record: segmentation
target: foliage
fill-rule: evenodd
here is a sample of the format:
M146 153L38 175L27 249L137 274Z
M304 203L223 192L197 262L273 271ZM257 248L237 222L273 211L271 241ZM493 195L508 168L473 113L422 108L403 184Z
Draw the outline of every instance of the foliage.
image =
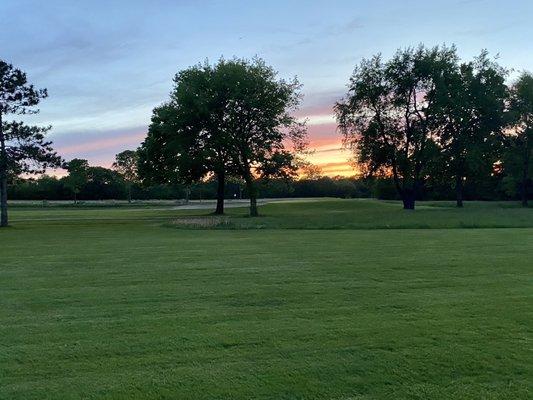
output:
M358 162L367 175L385 175L393 177L396 187L403 200L405 209L413 209L415 201L432 162L436 160L437 147L432 138L432 127L435 117L433 107L436 96L436 79L447 75L449 69L453 67L456 59L455 48L439 47L428 49L422 46L414 49L399 50L390 61L383 62L380 55L363 61L355 70L350 80L348 97L335 105L339 127L344 137L345 144L356 153Z
M434 136L439 148L441 163L437 163L437 170L432 173L443 179L449 179L455 182L457 206L461 207L464 194L464 185L467 180L489 179L494 170L494 164L501 159L502 130L505 122L505 107L508 95L505 79L507 72L494 61L490 60L487 52L483 51L473 62L459 64L457 60L445 72L450 75L436 80L434 111L436 115L433 126Z
M223 126L230 139L230 156L238 175L245 181L250 201L250 216L258 215L256 202L258 191L255 178L286 177L294 177L298 168L296 153L304 149L306 136L305 125L297 120L292 114L300 102L300 85L296 78L290 81L277 78L277 73L260 59L250 61L238 59L227 61L221 60L217 66L217 81L220 85L218 90L228 94ZM287 142L292 146L287 148Z
M124 178L128 182L133 183L137 181L138 177L138 156L136 151L130 150L126 150L116 154L115 161L111 167Z
M74 195L74 201L77 202L77 196L80 192L82 187L86 185L88 181L88 171L89 165L87 160L83 159L73 159L65 164L65 168L69 174L65 181L66 185L69 187Z
M22 173L27 174L44 172L48 167L56 167L60 165L61 159L52 149L51 142L46 140L45 136L51 127L28 126L22 122L4 120L5 116L10 115L36 114L39 110L35 108L41 100L47 97L47 89L37 89L32 85L28 83L26 74L0 59L0 204L1 212L0 227L8 226L7 195L7 181Z
M179 72L174 79L175 85L169 101L154 110L148 135L139 150L140 160L139 171L145 182L179 182L189 184L215 175L218 182L218 196L217 213L222 213L226 178L233 176L244 179L251 199L251 215L256 214L255 200L257 196L256 177L292 177L296 173L295 152L303 148L305 132L302 124L289 114L299 102L299 85L296 80L288 82L276 78L277 73L258 58L251 61L238 59L228 60L221 59L216 65L201 64ZM286 140L292 141L292 148L287 148Z
M214 67L206 63L180 71L174 78L174 87L168 102L154 109L147 137L139 149L139 172L145 183L182 183L190 185L214 174L219 182L217 213L223 214L225 178L233 171L229 154L230 148L228 134L223 128L224 111L228 101L223 91L219 90Z
M428 49L421 45L415 49L399 50L391 60L384 63L379 55L362 62L356 69L351 79L348 97L336 105L337 119L346 144L356 155L357 162L367 176L391 177L403 201L405 208L414 208L414 199L423 197L427 186L440 187L449 185L453 182L458 207L462 205L466 185L485 185L493 180L495 164L501 160L502 133L506 117L505 108L508 95L505 79L507 72L494 61L489 59L485 50L472 62L460 63L455 47L436 47Z
M126 150L116 154L115 161L111 167L123 178L127 185L128 201L131 202L132 198L132 185L138 181L138 167L139 161L138 152L131 150Z
M530 187L532 186L533 166L533 128L533 75L529 73L523 73L511 88L511 98L509 108L509 126L507 138L507 147L504 157L503 169L506 176L506 182L507 190L512 193L520 192L521 199L524 206L527 206L530 195Z

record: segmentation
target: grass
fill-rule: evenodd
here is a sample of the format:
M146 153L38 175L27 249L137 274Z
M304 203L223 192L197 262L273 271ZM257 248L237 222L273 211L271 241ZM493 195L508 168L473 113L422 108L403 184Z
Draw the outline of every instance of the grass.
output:
M0 263L0 399L440 399L529 399L533 391L533 262L533 211L504 203L468 203L464 210L457 210L444 203L427 203L414 212L404 212L397 203L354 200L328 200L316 202L270 204L261 208L264 216L256 220L244 217L244 209L229 209L229 223L218 229L188 229L171 221L202 218L206 211L197 210L105 208L99 209L17 209L12 212L13 227L0 231L1 254Z
M358 229L366 230L375 229L424 229L447 228L504 228L533 227L533 209L523 209L518 203L502 202L470 202L462 209L456 208L453 202L420 202L415 212L402 210L399 202L384 202L366 199L356 200L345 200L325 199L327 200L279 202L268 204L262 207L262 217L249 219L241 209L228 209L230 218L224 218L220 227L226 229ZM189 228L191 224L186 223L192 216L188 215L174 219L174 225ZM200 228L204 224L199 223Z

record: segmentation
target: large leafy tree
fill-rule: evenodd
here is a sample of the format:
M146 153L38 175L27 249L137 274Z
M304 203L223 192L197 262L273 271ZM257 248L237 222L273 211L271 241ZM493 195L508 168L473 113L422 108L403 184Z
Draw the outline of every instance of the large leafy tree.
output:
M304 148L305 128L290 113L299 103L299 85L296 80L288 82L277 78L276 72L259 59L251 60L220 60L214 67L206 63L189 68L176 74L174 89L168 102L155 109L147 137L139 149L139 173L145 182L168 182L177 181L188 184L214 175L217 180L217 214L223 213L225 183L228 178L239 177L245 181L250 200L250 215L257 215L257 178L292 175L296 173L296 152Z
M61 159L52 149L52 143L46 140L46 135L51 127L28 126L22 122L3 120L10 114L18 115L38 113L37 106L40 100L47 97L47 89L37 89L32 85L28 83L26 74L12 65L0 60L0 206L1 210L0 227L8 226L7 191L8 178L21 173L28 174L41 173L50 167L56 167L60 165Z
M224 214L224 191L226 178L231 172L232 165L228 152L229 147L227 134L221 127L226 104L225 93L216 91L214 83L214 69L206 63L189 68L178 73L174 79L174 88L168 102L154 109L147 137L139 149L139 174L145 182L158 183L179 182L189 185L197 181L214 175L218 181L216 214Z
M355 153L356 161L367 176L391 176L400 195L405 209L414 209L416 199L419 195L434 161L438 159L433 127L435 118L434 107L438 94L436 90L436 80L445 78L456 63L455 48L440 47L428 48L420 46L415 49L400 50L388 61L384 62L380 55L362 61L356 68L350 80L348 95L335 106L338 123L346 145Z
M533 129L533 74L524 72L514 84L511 88L511 93L509 105L509 126L507 138L508 146L504 159L504 170L508 178L512 183L517 182L517 185L520 189L521 204L527 208L531 184L531 177L533 173Z
M115 161L112 166L114 170L122 176L126 184L127 192L128 202L131 202L132 198L131 192L132 190L132 186L138 179L138 162L139 158L137 152L133 150L126 150L116 154Z
M488 179L493 171L494 165L499 159L501 145L502 131L505 121L505 108L508 92L505 82L506 71L495 62L489 59L487 52L483 51L474 61L460 64L456 62L453 69L446 69L447 76L437 76L435 80L437 86L433 110L436 116L433 120L436 136L443 162L440 173L454 182L457 206L462 208L464 186L466 179Z
M299 82L295 79L288 81L278 78L275 70L267 65L260 59L251 60L234 59L229 61L221 60L216 67L215 72L216 89L218 93L225 93L225 107L222 120L222 128L229 140L229 154L234 171L245 181L248 194L250 198L250 216L258 216L257 201L258 193L257 178L288 177L295 175L298 168L298 153L306 147L306 133L305 125L294 117L293 112L298 106L301 99Z

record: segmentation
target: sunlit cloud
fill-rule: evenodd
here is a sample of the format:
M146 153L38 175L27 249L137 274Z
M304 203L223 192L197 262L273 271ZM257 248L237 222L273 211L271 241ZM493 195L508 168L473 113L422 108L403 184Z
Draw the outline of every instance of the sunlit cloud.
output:
M451 8L449 2L428 2L412 9L411 20L404 19L403 4L396 2L378 7L371 1L354 2L349 0L339 0L333 8L314 2L284 2L275 0L258 6L249 2L202 2L202 8L192 1L156 1L157 6L149 8L139 2L93 0L89 7L80 7L78 3L53 0L46 1L2 0L0 4L0 41L2 45L2 58L25 70L36 87L47 87L51 96L41 103L41 114L31 117L29 122L53 126L50 136L59 152L66 158L87 158L92 165L109 166L117 152L138 147L147 128L153 107L166 100L171 89L174 73L207 59L214 63L219 57L261 57L286 80L296 76L302 84L303 104L296 117L307 122L311 154L307 157L329 175L353 173L350 152L342 149L342 138L337 129L333 107L346 93L350 75L361 60L380 52L386 59L398 48L417 44L422 36L427 45L457 43L462 56L469 59L485 47L492 54L500 53L502 66L533 70L531 43L528 27L523 22L533 11L533 3L523 0L510 7L503 1L486 0L484 8L475 0L463 0ZM411 21L423 21L413 30ZM449 20L454 20L454 29L450 30Z
M118 137L108 137L96 139L88 142L62 146L56 146L58 151L64 156L67 157L73 155L80 155L105 151L107 150L131 146L138 146L146 135L144 132L130 135Z
M337 132L337 123L333 110L334 102L340 97L339 92L335 91L326 93L322 95L318 94L312 95L308 105L299 110L296 115L302 120L307 120L307 129L309 137L309 147L310 153L304 158L309 162L321 168L324 175L329 176L352 176L356 173L353 167L349 162L351 156L349 152L343 148L341 135Z

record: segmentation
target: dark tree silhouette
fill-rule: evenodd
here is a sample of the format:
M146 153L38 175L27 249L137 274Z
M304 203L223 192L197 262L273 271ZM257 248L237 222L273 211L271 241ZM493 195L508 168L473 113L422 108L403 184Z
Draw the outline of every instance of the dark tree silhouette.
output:
M214 67L206 63L189 68L176 74L175 85L170 101L155 109L147 137L139 149L139 174L145 182L168 182L177 181L188 185L213 175L217 178L217 215L224 212L224 192L226 179L233 177L243 177L250 199L250 215L257 216L257 186L254 181L259 177L292 175L296 172L295 152L304 147L305 128L290 113L300 100L298 92L299 85L297 81L288 82L276 79L276 73L260 59L250 61L235 59L230 61L220 60ZM293 146L286 147L289 140Z
M500 154L502 132L505 121L505 108L508 92L505 80L507 72L495 62L490 60L485 50L474 61L460 64L455 60L453 68L447 68L445 76L436 76L435 80L437 87L435 91L434 111L436 115L433 121L438 144L444 162L440 171L455 182L456 201L457 207L462 207L465 180L474 177L479 178L483 175L490 175L493 171L493 167Z
M228 137L221 127L226 101L225 94L216 91L213 68L206 63L189 68L178 73L174 79L175 85L168 102L154 110L147 137L139 149L139 173L144 182L157 183L179 182L188 185L215 174L218 182L216 214L224 214L224 191L226 178L231 172L232 167L228 151Z
M82 189L88 182L88 173L89 165L87 160L83 159L77 159L77 158L65 163L64 167L69 173L65 180L66 185L72 192L74 196L74 203L77 204L78 200L78 196Z
M215 72L218 93L226 93L226 105L223 115L222 128L229 138L229 154L235 171L244 179L250 199L250 216L258 216L257 206L258 188L256 182L256 178L279 177L288 177L294 175L298 169L297 154L307 146L305 124L297 120L292 113L297 107L301 99L299 91L300 85L295 77L291 82L277 78L277 73L260 59L251 60L235 59L229 61L221 60L216 67Z
M126 184L127 192L128 202L131 203L132 197L132 185L137 182L138 178L138 162L139 158L137 152L132 150L126 150L116 154L115 161L112 166L114 170L122 176Z
M437 95L435 81L437 76L445 76L447 70L454 66L456 56L454 48L438 47L428 49L420 45L417 49L399 50L390 61L384 62L379 55L361 62L352 75L346 99L337 103L335 107L340 130L344 137L344 143L355 153L357 161L367 176L378 175L392 176L397 190L401 197L405 209L415 209L415 200L419 193L430 164L436 159L436 144L433 137L432 125L435 118L433 108Z
M505 157L504 168L511 178L519 182L521 202L524 207L528 207L529 189L531 185L531 175L533 172L533 164L531 161L533 157L533 74L524 72L511 88L511 98L509 106L510 125L508 132L508 137L509 147Z
M4 227L8 225L7 192L7 185L9 177L22 173L28 174L35 173L41 173L49 167L60 167L61 159L52 149L51 142L46 140L45 136L51 127L28 126L21 122L14 121L8 122L4 120L7 115L12 114L18 115L38 113L35 107L42 99L47 97L47 89L37 89L27 81L26 74L12 65L0 60L0 205L1 211L0 226Z

